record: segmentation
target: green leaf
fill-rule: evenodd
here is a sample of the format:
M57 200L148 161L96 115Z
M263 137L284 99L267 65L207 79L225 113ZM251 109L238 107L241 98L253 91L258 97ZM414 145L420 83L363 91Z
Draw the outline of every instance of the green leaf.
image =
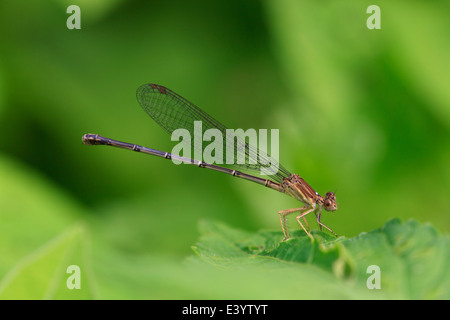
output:
M258 273L263 269L272 270L279 268L286 272L311 274L298 285L306 288L330 288L330 281L342 290L339 298L377 298L412 299L448 299L450 284L449 272L450 268L450 254L447 236L440 235L434 227L411 220L405 222L395 219L386 223L382 228L348 239L343 237L336 239L320 231L312 232L313 241L302 232L298 232L288 241L280 242L283 236L281 232L261 232L253 234L231 228L219 223L203 222L200 227L202 234L200 241L192 248L199 259L218 268L229 270L244 269L258 267ZM379 275L380 289L368 289L367 282L374 272L367 268L373 265L378 266L380 271ZM317 277L317 272L325 272L328 277ZM312 298L322 298L323 296L308 296ZM331 292L332 296L340 294L337 292Z
M0 299L92 299L94 294L90 279L87 279L86 272L87 268L82 254L82 240L85 235L84 229L81 225L76 225L28 255L16 264L0 283ZM77 290L71 290L67 284L71 272L67 272L67 266L78 265L83 272L79 272L79 282L84 285Z
M1 206L0 215L0 264L0 299L93 299L96 294L96 287L89 263L91 259L86 249L91 240L87 235L87 224L78 222L82 216L83 210L66 195L44 178L31 169L12 161L6 157L0 155L0 200ZM67 268L72 265L80 266L80 274L81 290L70 289L67 285L67 281L72 275L67 273Z

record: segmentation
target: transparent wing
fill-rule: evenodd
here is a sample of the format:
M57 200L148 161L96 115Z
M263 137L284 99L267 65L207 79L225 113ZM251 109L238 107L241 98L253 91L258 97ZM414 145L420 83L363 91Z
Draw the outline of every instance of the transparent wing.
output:
M202 138L206 130L215 129L221 132L223 139L222 146L223 153L215 156L221 158L223 165L243 171L247 171L264 175L269 176L271 180L278 182L282 182L283 178L287 177L291 174L273 158L264 151L259 150L256 145L246 142L245 138L237 136L230 131L222 124L202 110L179 95L167 88L163 86L155 84L147 84L140 86L137 90L137 99L141 106L151 118L170 134L177 129L187 129L192 137L199 131L199 126L194 126L194 121L201 121L201 132ZM233 164L227 164L227 156L232 153ZM190 147L195 149L196 145L192 142Z

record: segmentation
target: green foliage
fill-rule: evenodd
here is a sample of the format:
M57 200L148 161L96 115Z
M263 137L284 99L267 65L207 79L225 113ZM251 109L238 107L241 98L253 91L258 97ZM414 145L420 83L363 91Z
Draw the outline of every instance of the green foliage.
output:
M137 2L121 0L80 1L82 30L67 30L66 25L68 1L1 0L0 8L0 230L0 298L50 299L81 298L219 299L386 298L448 298L448 240L432 227L408 220L429 221L447 235L450 229L450 119L448 1L377 1L381 9L381 30L366 29L367 8L372 2L299 0L267 1L183 1ZM313 244L302 232L293 232L294 238L280 244L281 232L255 232L265 228L278 228L278 210L299 206L295 200L254 184L193 167L173 166L171 162L121 150L82 146L80 136L90 132L167 151L173 147L170 137L141 110L134 96L137 86L153 81L173 89L231 128L280 129L280 162L293 172L299 174L320 193L336 191L340 210L322 217L343 238L335 239L315 231ZM82 291L66 290L67 265L78 264L82 271ZM368 290L365 284L368 264L381 266L382 290ZM197 221L207 218L226 224L201 223L200 239L191 252L190 247L198 238ZM372 232L359 234L382 225L394 216L399 218ZM248 232L232 229L226 225L237 226Z
M89 268L86 264L83 248L83 228L79 226L75 226L44 246L31 253L17 263L2 280L0 283L0 299L92 299L96 297L93 289L94 283L90 277ZM84 284L79 290L73 289L68 289L68 282L71 282L70 274L72 275L68 267L74 265L79 266L81 271L79 282Z
M279 243L283 235L279 232L261 232L252 234L235 230L221 224L207 223L202 224L203 235L200 242L193 248L200 259L219 268L229 269L239 269L258 266L271 270L279 268L288 277L291 272L295 273L302 272L311 273L311 277L299 285L307 291L311 288L323 288L328 286L330 281L344 288L341 298L348 298L347 293L353 298L369 298L369 292L363 292L368 278L372 272L366 272L369 266L376 265L380 268L381 289L373 289L371 297L399 299L450 299L450 257L449 238L439 234L435 228L429 225L422 225L413 220L405 222L395 219L388 222L380 228L353 238L339 238L335 240L328 235L319 231L313 233L313 242L302 232L298 232L292 239ZM328 277L313 277L321 271L325 271ZM309 298L321 298L313 295ZM327 292L324 297L331 293Z
M95 297L95 287L89 263L91 259L86 247L89 242L87 231L88 227L83 223L78 222L83 210L42 177L15 162L0 157L0 201L1 205L0 214L0 292L0 299L91 299ZM81 279L83 286L80 290L67 290L66 281L69 276L66 272L69 265L77 265L82 269Z
M24 169L7 162L0 162L0 177L10 187L0 190L0 200L5 208L0 215L0 219L18 227L10 228L5 224L0 224L1 253L0 258L0 299L212 299L449 299L449 255L448 237L439 234L434 227L411 220L404 222L392 220L379 229L351 238L341 237L337 239L321 231L313 231L314 242L301 231L292 232L292 239L281 243L282 232L262 231L253 233L231 228L224 224L203 221L200 225L200 239L192 248L194 252L184 262L170 254L154 254L158 247L172 252L174 250L155 240L151 246L136 246L135 253L129 250L133 242L125 244L120 238L114 238L114 231L120 227L117 223L107 224L102 216L80 223L78 218L83 211L66 198L48 184L21 173ZM366 271L369 265L378 265L381 270L381 290L368 290L365 284L369 275ZM79 265L81 270L81 290L68 290L66 283L68 278L67 269L68 265ZM128 236L136 241L140 238L139 231ZM15 201L27 194L31 194L27 201Z

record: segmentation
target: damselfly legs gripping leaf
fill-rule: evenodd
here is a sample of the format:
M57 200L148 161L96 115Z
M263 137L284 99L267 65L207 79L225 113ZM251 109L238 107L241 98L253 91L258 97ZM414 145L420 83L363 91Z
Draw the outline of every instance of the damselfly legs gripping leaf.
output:
M96 134L85 134L82 139L83 143L87 145L107 145L127 149L195 165L199 167L214 170L257 183L286 194L302 202L304 206L297 208L279 211L279 217L285 240L289 239L289 234L287 226L287 216L297 212L296 220L307 235L311 237L305 216L313 211L320 229L324 228L337 236L332 230L321 222L322 208L330 212L337 210L336 196L333 192L326 193L325 198L321 196L297 174L292 174L271 157L267 155L256 147L235 136L230 137L227 128L202 110L179 95L165 87L155 84L147 84L137 88L137 98L140 104L150 117L171 135L176 129L186 129L191 135L195 134L195 121L201 121L202 130L215 129L223 134L224 140L233 139L235 143L231 144L234 152L239 149L244 151L245 163L234 162L225 166L208 163L203 161L177 155L103 137ZM268 178L257 177L256 173ZM253 173L251 174L245 173L244 171Z

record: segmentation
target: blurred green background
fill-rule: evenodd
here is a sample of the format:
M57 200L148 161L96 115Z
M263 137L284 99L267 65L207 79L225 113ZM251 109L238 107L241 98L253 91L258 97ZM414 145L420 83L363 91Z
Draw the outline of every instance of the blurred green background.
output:
M166 151L174 147L169 136L140 109L135 97L135 89L143 83L158 83L174 90L231 128L280 128L280 162L294 173L298 173L322 195L331 190L337 193L339 211L323 214L322 221L340 235L351 237L376 228L392 217L430 222L445 234L450 230L450 132L450 34L448 1L297 1L293 0L163 1L30 1L1 0L0 5L0 275L0 289L9 287L17 274L27 274L26 267L39 274L12 287L11 297L65 297L57 285L45 281L54 277L53 267L63 260L48 257L69 243L73 258L88 269L88 289L81 298L221 298L234 296L197 289L187 285L180 290L171 275L180 272L189 277L182 264L198 237L198 222L203 219L217 220L248 231L264 229L280 230L277 211L298 206L296 200L255 184L191 166L174 166L171 162L119 149L81 145L82 134L93 133ZM366 7L374 3L381 7L381 30L368 30ZM66 8L73 3L81 7L81 30L68 30ZM45 290L36 281L42 276Z

